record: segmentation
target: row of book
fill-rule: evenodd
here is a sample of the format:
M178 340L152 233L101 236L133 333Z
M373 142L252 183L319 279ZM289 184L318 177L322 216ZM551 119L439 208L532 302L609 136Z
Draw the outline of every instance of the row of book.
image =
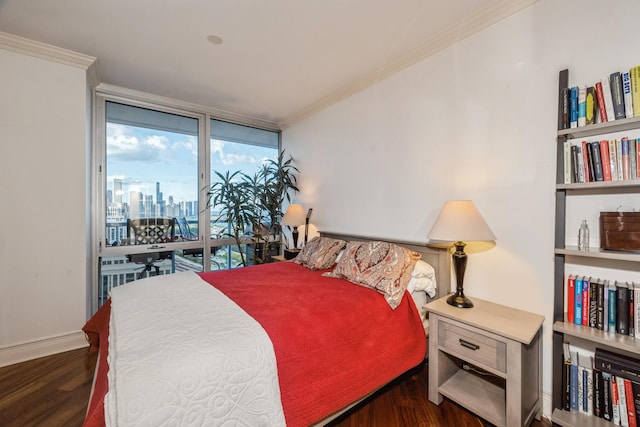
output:
M620 139L593 141L565 141L563 148L564 172L564 184L602 181L616 181L640 179L640 139L631 139L624 137Z
M602 279L576 275L569 275L567 279L567 321L578 325L582 325L608 332L631 336L640 339L640 283L603 280Z
M561 112L561 129L576 128L593 124L640 116L640 65L631 68L628 72L615 72L595 83L591 86L576 86L561 88L560 98Z
M562 384L563 390L562 401L563 409L601 418L624 427L638 427L640 406L640 360L602 349L598 348L593 352L575 347L568 343L564 343L563 352Z

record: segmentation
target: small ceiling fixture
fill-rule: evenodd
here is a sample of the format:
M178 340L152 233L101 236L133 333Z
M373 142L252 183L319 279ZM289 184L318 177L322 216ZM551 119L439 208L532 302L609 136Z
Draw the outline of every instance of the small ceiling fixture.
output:
M223 43L223 39L220 36L213 34L207 36L207 40L211 43L215 45L219 45Z

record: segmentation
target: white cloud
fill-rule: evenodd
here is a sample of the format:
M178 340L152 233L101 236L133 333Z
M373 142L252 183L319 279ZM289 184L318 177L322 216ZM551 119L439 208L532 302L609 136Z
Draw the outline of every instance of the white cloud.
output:
M157 159L168 149L168 141L166 137L159 135L150 135L147 137L141 138L135 135L129 133L127 127L122 125L108 124L107 137L106 143L108 156L115 159L126 161L153 160Z

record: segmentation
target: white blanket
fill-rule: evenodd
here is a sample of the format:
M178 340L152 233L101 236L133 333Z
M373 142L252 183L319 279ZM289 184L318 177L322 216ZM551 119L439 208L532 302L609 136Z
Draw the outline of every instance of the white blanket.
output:
M108 360L109 366L109 391L105 398L106 426L124 427L129 426L284 426L285 422L280 397L276 362L272 344L263 328L237 305L194 273L180 273L141 280L113 289Z

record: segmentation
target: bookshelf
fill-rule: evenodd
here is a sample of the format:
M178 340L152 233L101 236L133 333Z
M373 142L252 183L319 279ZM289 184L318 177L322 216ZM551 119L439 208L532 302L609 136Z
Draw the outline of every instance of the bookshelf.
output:
M602 198L620 195L640 195L640 179L632 179L621 181L601 181L581 183L564 183L564 143L569 140L598 137L619 132L634 131L640 136L640 117L633 117L568 129L560 129L557 133L557 160L555 197L556 201L555 224L556 224L554 258L554 310L552 366L553 370L552 422L563 427L591 426L602 427L613 426L612 422L600 418L562 409L562 386L563 342L569 341L573 338L616 352L623 352L640 358L640 341L633 337L604 331L584 325L579 325L567 321L565 310L566 264L578 260L582 263L596 263L616 271L625 270L634 274L640 271L640 252L607 251L593 246L587 251L579 251L577 247L566 244L567 228L567 207L573 197L589 196L587 205L595 212L602 210ZM560 74L559 88L568 87L568 71L564 70Z

